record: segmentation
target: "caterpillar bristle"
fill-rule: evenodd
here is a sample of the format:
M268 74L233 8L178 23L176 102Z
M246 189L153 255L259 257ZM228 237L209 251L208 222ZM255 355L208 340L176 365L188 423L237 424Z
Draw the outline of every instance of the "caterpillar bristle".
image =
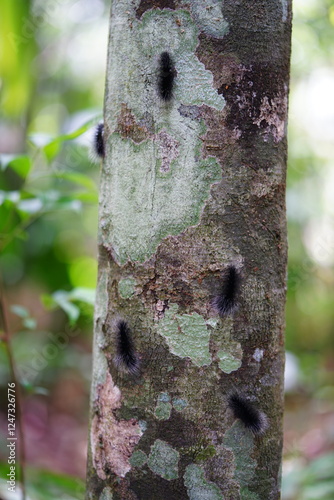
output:
M101 158L104 158L105 154L104 135L104 124L101 122L96 126L94 140L94 150L97 156Z
M240 284L241 280L239 272L235 266L231 265L226 269L223 278L223 282L220 293L213 300L212 304L214 308L221 317L223 317L234 313L238 306L238 297L240 288Z
M159 94L162 100L166 101L170 101L173 97L173 93L175 73L175 69L173 60L170 55L167 51L161 53L159 61L159 69L158 86Z
M242 395L235 393L229 396L228 401L229 408L231 409L235 418L240 420L246 428L250 430L254 435L260 435L264 433L268 426L268 420L265 414L256 408L256 406L245 397Z
M125 320L119 320L116 326L116 354L114 360L115 365L119 368L133 375L138 375L139 371L139 361L137 355L135 351L134 344L131 336L131 332Z

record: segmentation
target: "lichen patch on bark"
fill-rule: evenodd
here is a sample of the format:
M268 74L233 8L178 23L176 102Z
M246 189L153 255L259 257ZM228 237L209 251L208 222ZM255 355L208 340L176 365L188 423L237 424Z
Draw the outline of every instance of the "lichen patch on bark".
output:
M161 159L161 163L160 172L169 172L171 163L179 154L178 149L178 142L171 135L166 132L166 130L161 130L156 136L156 140L159 146L159 155Z
M229 26L228 23L224 17L222 11L222 1L212 0L193 0L190 4L191 11L196 23L199 27L201 31L210 36L217 38L222 38L228 31Z
M267 136L272 135L276 144L283 139L285 135L285 122L287 110L287 102L286 91L283 95L270 99L266 96L262 97L258 118L253 121L259 128L264 125L264 132Z
M147 463L150 469L156 474L169 481L175 479L177 479L179 471L178 470L178 464L180 456L179 452L171 447L169 444L161 440L157 439L151 447L151 451Z
M254 448L254 437L248 430L244 428L241 422L237 421L232 426L225 434L224 441L225 446L233 451L234 457L234 463L235 467L234 476L241 487L247 487L254 476L257 464L257 461L252 456Z
M224 372L229 374L230 373L237 370L241 367L242 361L242 352L240 344L238 344L240 353L238 353L239 357L234 355L229 351L220 350L217 354L220 360L219 365L220 369Z
M203 469L199 465L192 464L186 467L186 471L184 475L184 481L190 500L200 500L204 499L209 500L223 500L224 498L219 488L213 483L206 480Z
M142 432L138 423L135 419L128 420L118 420L115 415L115 410L121 406L121 394L119 389L113 382L110 374L107 373L106 380L104 384L98 387L95 405L96 412L92 421L91 430L91 443L93 462L96 472L100 479L105 480L108 474L112 473L123 478L131 468L129 460L137 443L139 442Z
M182 115L179 110L180 105L192 108L205 106L220 111L225 107L225 99L214 87L212 74L197 57L195 51L198 44L199 29L189 13L182 10L155 9L145 12L140 21L136 19L133 1L125 0L112 7L113 20L110 35L118 49L110 55L108 64L106 110L106 129L108 133L101 188L100 218L103 222L101 238L105 247L113 249L113 257L122 266L128 261L144 262L152 256L163 239L171 234L178 234L188 227L198 224L203 210L208 202L212 186L221 180L221 166L213 156L203 158L201 152L202 142L201 137L206 131L204 120ZM177 74L171 102L167 104L160 99L157 91L158 65L160 53L166 50L166 32L173 41L170 51L174 61Z
M99 495L99 500L111 500L113 499L113 495L111 489L109 487L105 487L102 492L100 496Z
M247 136L254 140L254 135L260 133L264 140L268 140L272 136L275 143L279 142L286 136L287 102L287 90L286 85L275 66L268 64L252 64L248 66L240 65L233 75L233 76L226 74L227 80L221 84L218 92L223 94L229 106L229 113L227 119L228 126L235 132L238 129L242 136Z
M164 317L158 325L158 333L164 337L172 353L180 357L189 357L196 366L200 366L209 365L212 361L209 349L209 345L210 333L206 326L205 319L200 315L196 313L183 315L178 313L178 304L171 304Z

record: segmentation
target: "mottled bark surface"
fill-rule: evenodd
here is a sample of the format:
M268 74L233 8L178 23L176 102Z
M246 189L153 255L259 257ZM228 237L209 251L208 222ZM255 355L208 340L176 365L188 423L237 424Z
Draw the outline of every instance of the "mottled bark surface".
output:
M112 4L105 110L106 158L102 169L99 226L99 273L96 310L87 499L141 500L220 499L275 500L279 498L282 437L285 281L287 248L285 218L286 126L290 44L291 5L289 0L164 1L114 0ZM268 416L269 427L263 435L254 437L228 409L228 398L233 391L242 393ZM232 265L238 269L242 280L237 310L231 315L221 319L211 304L221 287L224 270ZM127 321L140 363L139 375L129 375L114 361L117 356L116 332L118 319ZM172 101L161 101L157 89L159 55L166 50L173 56L176 74Z

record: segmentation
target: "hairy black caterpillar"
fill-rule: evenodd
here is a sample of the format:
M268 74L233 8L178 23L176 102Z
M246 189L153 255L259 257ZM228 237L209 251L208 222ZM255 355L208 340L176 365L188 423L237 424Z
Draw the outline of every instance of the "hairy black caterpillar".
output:
M131 332L125 320L119 320L116 326L116 354L114 360L115 365L121 369L133 375L137 375L139 371L139 361L136 354L134 347L133 341L131 337Z
M166 51L161 53L159 63L159 69L158 88L160 97L165 101L170 101L173 96L173 92L175 73L174 63L169 53Z
M255 435L260 435L264 433L268 426L268 421L266 415L255 407L248 399L241 395L236 393L229 396L228 401L229 408L231 409L235 418L240 420L244 425L248 429Z
M223 282L220 293L213 299L212 304L214 308L221 317L226 316L232 314L236 310L238 305L237 300L240 288L240 284L241 280L240 275L238 271L235 266L231 265L226 270L223 277Z
M99 158L104 158L105 154L104 137L104 125L103 123L99 123L96 127L95 131L94 142L94 150L97 156L101 157Z

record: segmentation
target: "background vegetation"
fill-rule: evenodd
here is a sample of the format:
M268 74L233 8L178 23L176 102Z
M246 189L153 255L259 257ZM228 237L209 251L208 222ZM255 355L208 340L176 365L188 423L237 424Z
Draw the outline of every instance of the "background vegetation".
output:
M0 105L2 116L0 129L0 261L2 286L5 290L1 306L8 313L12 350L22 386L27 469L26 473L29 498L36 500L83 498L91 363L92 319L97 266L96 260L97 209L99 166L92 164L88 149L92 126L102 115L108 30L109 0L0 0ZM334 164L334 52L333 48L334 2L330 0L294 0L294 16L289 135L289 167L287 196L290 252L288 281L287 330L286 410L283 479L283 499L288 500L329 500L334 498L334 393L333 383L334 255ZM7 384L11 379L5 332L0 343L0 389L1 409L7 406ZM0 416L2 460L1 477L5 478L8 471L6 442L7 432L7 416L5 410ZM0 497L4 499L21 498L8 495L6 481L0 483Z

